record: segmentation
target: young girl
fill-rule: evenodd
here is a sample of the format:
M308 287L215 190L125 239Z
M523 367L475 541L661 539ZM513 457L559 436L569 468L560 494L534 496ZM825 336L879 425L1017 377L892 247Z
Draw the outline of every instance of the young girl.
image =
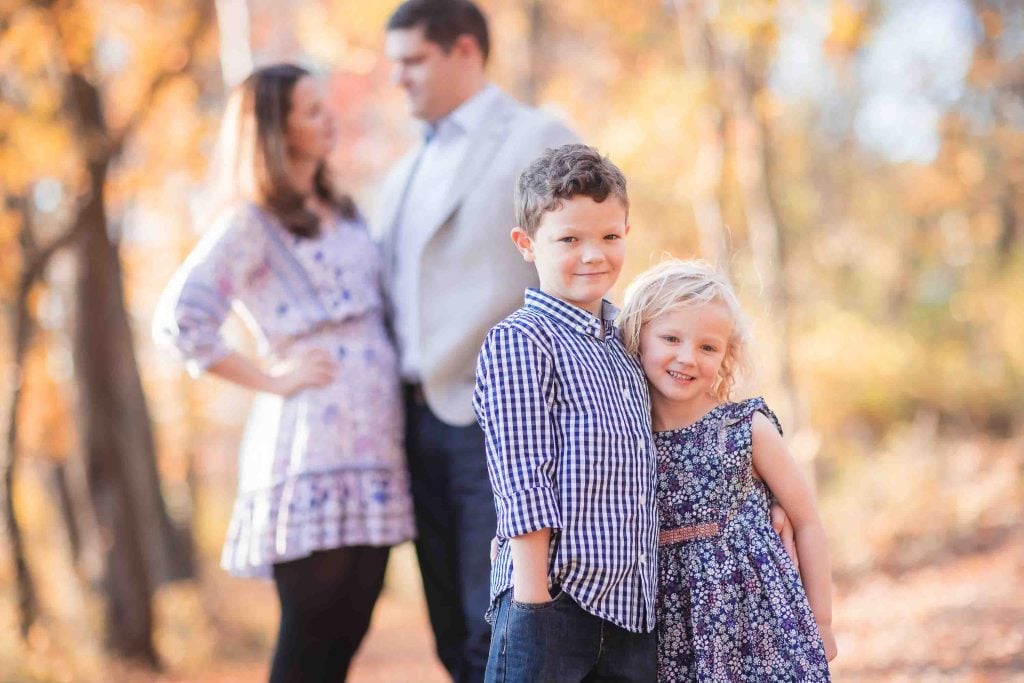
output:
M639 355L650 387L658 466L658 506L660 515L658 628L660 681L829 681L828 661L836 655L836 647L831 628L830 567L825 534L808 487L784 445L778 420L760 397L732 403L728 400L737 372L743 365L748 337L746 320L725 277L701 262L670 260L647 271L630 284L620 321L626 348ZM776 498L794 525L800 571L796 570L769 520L769 508Z

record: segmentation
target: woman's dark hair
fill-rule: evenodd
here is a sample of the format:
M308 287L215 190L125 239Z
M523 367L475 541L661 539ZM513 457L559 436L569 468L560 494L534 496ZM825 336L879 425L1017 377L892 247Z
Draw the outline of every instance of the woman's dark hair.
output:
M309 71L296 65L284 63L258 68L238 86L226 117L236 116L237 136L234 142L238 148L234 159L237 166L251 163L251 169L234 168L238 174L252 173L251 182L239 184L247 198L272 212L291 233L304 238L316 237L320 231L320 218L306 207L306 199L291 182L287 164L286 124L292 105L292 96L296 83L302 78L311 75ZM346 219L357 217L357 210L351 198L334 190L329 181L326 166L322 162L314 175L314 192L318 198L333 207Z

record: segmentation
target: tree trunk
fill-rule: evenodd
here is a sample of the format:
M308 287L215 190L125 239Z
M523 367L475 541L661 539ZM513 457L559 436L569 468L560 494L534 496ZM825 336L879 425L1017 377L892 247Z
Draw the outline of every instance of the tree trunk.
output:
M156 656L152 641L151 593L163 581L192 576L191 546L173 527L162 500L151 426L134 353L132 336L124 301L118 250L108 234L104 195L109 158L97 154L89 160L90 193L76 220L80 236L76 246L77 273L73 329L73 354L78 391L77 418L90 495L104 545L102 583L107 599L107 644L115 653L155 664ZM95 87L78 74L71 74L73 91L82 126L100 141L107 135Z
M534 105L538 103L541 88L547 77L547 65L549 57L546 38L546 13L543 0L529 0L526 4L525 9L528 25L527 40L529 47L526 68L522 78L519 90L521 99L528 104Z
M736 176L748 229L753 260L762 284L771 322L778 345L776 379L784 394L793 437L790 441L795 456L809 468L813 467L820 441L818 435L810 428L806 410L798 388L793 369L792 307L786 279L786 253L784 237L772 191L770 179L772 168L771 155L770 124L755 104L755 97L763 86L764 63L747 66L750 55L736 44L722 51L721 68L722 90L731 113Z
M690 199L698 232L700 251L703 257L720 268L727 269L729 262L728 234L722 214L720 196L723 169L725 117L720 101L721 97L714 76L717 50L714 37L707 20L705 4L699 0L676 0L674 6L687 69L701 79L704 91L701 95L702 101L697 107L695 132L697 141L697 148L690 190Z
M77 246L78 265L73 343L75 372L78 385L77 412L91 498L101 532L104 562L102 583L106 598L106 640L108 648L117 654L155 664L157 660L152 638L151 596L154 583L147 565L142 539L147 520L136 515L137 499L152 493L150 489L133 487L126 465L128 458L145 458L147 454L133 450L138 441L139 427L132 419L132 410L123 413L122 397L126 390L125 376L134 371L132 357L118 357L124 351L120 317L115 309L124 305L120 302L119 264L106 235L101 189L78 218L91 224ZM93 188L102 188L106 167L93 169ZM111 290L116 291L117 300L109 301Z
M28 307L28 296L32 281L23 280L19 287L14 311L13 338L14 356L12 360L13 376L8 378L11 388L8 411L6 445L2 455L3 489L2 511L4 531L10 547L10 555L14 564L19 625L22 636L26 637L31 626L38 616L38 603L34 586L24 552L24 543L14 503L14 483L18 461L18 415L24 381L24 362L32 332L32 322Z

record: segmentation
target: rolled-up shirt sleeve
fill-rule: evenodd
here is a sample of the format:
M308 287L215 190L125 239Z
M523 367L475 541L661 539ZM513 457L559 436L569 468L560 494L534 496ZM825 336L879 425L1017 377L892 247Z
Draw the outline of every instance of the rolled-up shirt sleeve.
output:
M219 221L200 241L174 275L160 298L153 316L152 331L155 342L185 362L189 373L196 378L208 368L231 353L220 331L229 313L250 261L255 246L249 218L243 213L235 213Z
M511 538L546 528L560 529L562 525L558 493L558 460L559 448L552 410L554 364L550 354L532 335L512 327L498 326L487 335L478 360L474 405L478 419L485 432L488 470L494 494L497 517L497 536Z

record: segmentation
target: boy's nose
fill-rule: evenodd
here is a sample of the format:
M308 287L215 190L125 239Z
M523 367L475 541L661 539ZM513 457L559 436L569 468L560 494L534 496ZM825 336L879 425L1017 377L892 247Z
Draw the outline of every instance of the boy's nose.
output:
M591 263L602 260L604 255L602 250L597 247L591 246L584 246L582 253L582 260L587 263Z

